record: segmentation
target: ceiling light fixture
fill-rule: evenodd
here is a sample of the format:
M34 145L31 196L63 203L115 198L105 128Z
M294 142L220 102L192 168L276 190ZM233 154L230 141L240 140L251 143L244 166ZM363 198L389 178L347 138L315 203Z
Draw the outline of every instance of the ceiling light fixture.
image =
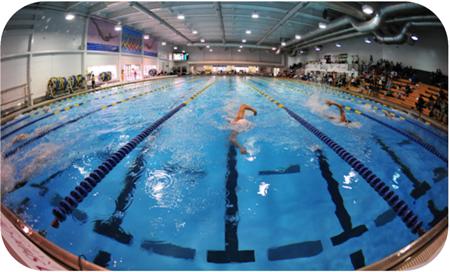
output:
M410 38L415 41L418 41L419 39L419 37L415 35L411 35L411 37Z
M198 34L198 31L196 30L192 30L192 34Z
M206 48L210 48L210 45L206 45Z
M272 51L275 51L277 48L276 47L272 47Z
M176 46L174 46L173 49L176 50L179 48Z
M315 51L317 51L317 52L321 50L321 49L318 45L316 48L315 46Z
M184 18L186 17L182 14L178 14L177 17L177 19L182 20L186 19Z
M286 42L282 41L284 42L281 42L281 46L284 46L282 47L286 46Z
M296 40L300 40L301 39L301 35L297 35L299 34L295 35L295 38Z
M200 42L203 43L205 42L205 39L201 39Z
M370 44L373 42L368 38L365 38L364 41L365 43Z
M259 14L255 12L253 12L251 16L253 19L258 19L259 18Z
M244 32L248 35L250 35L252 33L251 30L247 30Z
M151 37L147 34L144 34L143 37L144 40L147 40Z
M243 38L242 43L246 43L246 39L244 39Z
M75 15L71 13L67 13L69 14L66 14L65 19L69 21L73 20L75 17Z
M122 29L122 27L120 23L118 24L114 27L115 32L116 31L121 31Z
M321 21L318 25L320 29L324 29L327 28L327 24L322 22Z
M336 47L340 48L341 47L343 46L339 43L336 43Z
M209 52L213 52L213 49L209 49Z
M362 11L366 14L370 15L374 12L373 8L369 5L366 4L362 6Z
M243 48L242 44L241 46L240 44L239 48Z
M236 50L239 52L241 52L241 49Z
M182 50L182 53L186 53L186 51L184 50Z
M166 42L164 41L162 42L161 43L162 46L166 46Z

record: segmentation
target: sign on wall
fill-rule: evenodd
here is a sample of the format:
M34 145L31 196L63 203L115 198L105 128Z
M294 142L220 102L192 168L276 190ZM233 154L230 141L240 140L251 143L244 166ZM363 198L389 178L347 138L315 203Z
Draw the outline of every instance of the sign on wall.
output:
M148 56L157 57L158 55L157 50L158 52L158 42L156 38L150 37L148 38L150 39L144 40L144 55Z
M123 53L136 54L142 54L142 37L143 33L133 29L129 27L124 26L122 29L122 42L121 46L122 50Z
M119 51L120 41L120 33L114 30L115 25L109 22L97 19L91 18L90 17L88 26L87 49L88 50L102 51L117 52Z

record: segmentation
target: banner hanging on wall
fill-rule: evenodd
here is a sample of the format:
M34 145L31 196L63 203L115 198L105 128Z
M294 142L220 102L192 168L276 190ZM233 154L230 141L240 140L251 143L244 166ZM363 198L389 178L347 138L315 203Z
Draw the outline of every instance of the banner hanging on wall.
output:
M158 42L156 38L150 37L149 38L149 39L144 40L144 55L153 57L157 57L158 56L157 51L158 53Z
M124 26L122 29L122 41L121 43L122 53L137 54L142 54L142 39L143 33L133 29L129 27Z
M120 44L120 33L114 30L115 25L109 22L97 19L91 18L89 20L88 29L87 46L87 50L101 51L118 52Z

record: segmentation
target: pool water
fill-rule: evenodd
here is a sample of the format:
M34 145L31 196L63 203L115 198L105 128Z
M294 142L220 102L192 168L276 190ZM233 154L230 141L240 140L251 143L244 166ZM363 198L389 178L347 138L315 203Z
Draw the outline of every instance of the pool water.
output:
M420 236L411 231L383 198L348 164L323 142L284 111L258 93L255 88L268 94L335 141L377 175L423 221L422 230L428 230L447 213L448 169L446 160L441 159L417 142L427 143L447 159L447 135L404 114L376 103L321 87L286 80L252 77L192 77L156 81L114 88L52 104L48 110L53 111L78 103L84 104L57 113L21 129L4 138L6 134L45 114L42 110L2 131L2 155L2 173L3 203L51 241L75 254L114 270L351 270L377 261L404 247ZM161 117L210 83L214 83L159 127L127 156L99 183L58 228L50 226L54 218L52 211L78 184L112 154ZM242 154L230 144L231 122L241 104L248 104L257 110L257 115L246 113L252 127L236 137L247 150L248 154ZM357 110L381 121L377 122L353 111L347 111L348 126L334 121L339 117L337 108L324 106L328 99ZM389 119L380 109L396 113L397 118ZM43 135L23 145L28 139ZM125 98L145 93L132 99ZM68 123L53 130L56 125Z

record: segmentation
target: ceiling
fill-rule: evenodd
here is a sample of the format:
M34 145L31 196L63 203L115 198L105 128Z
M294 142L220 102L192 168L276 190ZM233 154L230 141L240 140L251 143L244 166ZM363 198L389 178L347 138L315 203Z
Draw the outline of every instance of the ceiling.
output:
M281 41L295 40L295 35L304 35L318 29L319 22L328 23L343 17L349 17L359 22L367 21L372 17L362 12L363 2L204 2L171 2L40 2L32 4L28 7L49 8L89 16L98 16L136 28L161 40L174 45L201 44L201 39L205 39L205 43L215 43L229 46L242 44L242 40L246 39L246 46L250 46L271 48L280 46ZM394 4L387 2L371 2L370 5L376 10ZM252 14L258 14L258 19L252 18ZM178 19L178 15L184 15L184 19ZM251 30L251 34L246 34L247 30ZM192 33L195 29L197 34Z

